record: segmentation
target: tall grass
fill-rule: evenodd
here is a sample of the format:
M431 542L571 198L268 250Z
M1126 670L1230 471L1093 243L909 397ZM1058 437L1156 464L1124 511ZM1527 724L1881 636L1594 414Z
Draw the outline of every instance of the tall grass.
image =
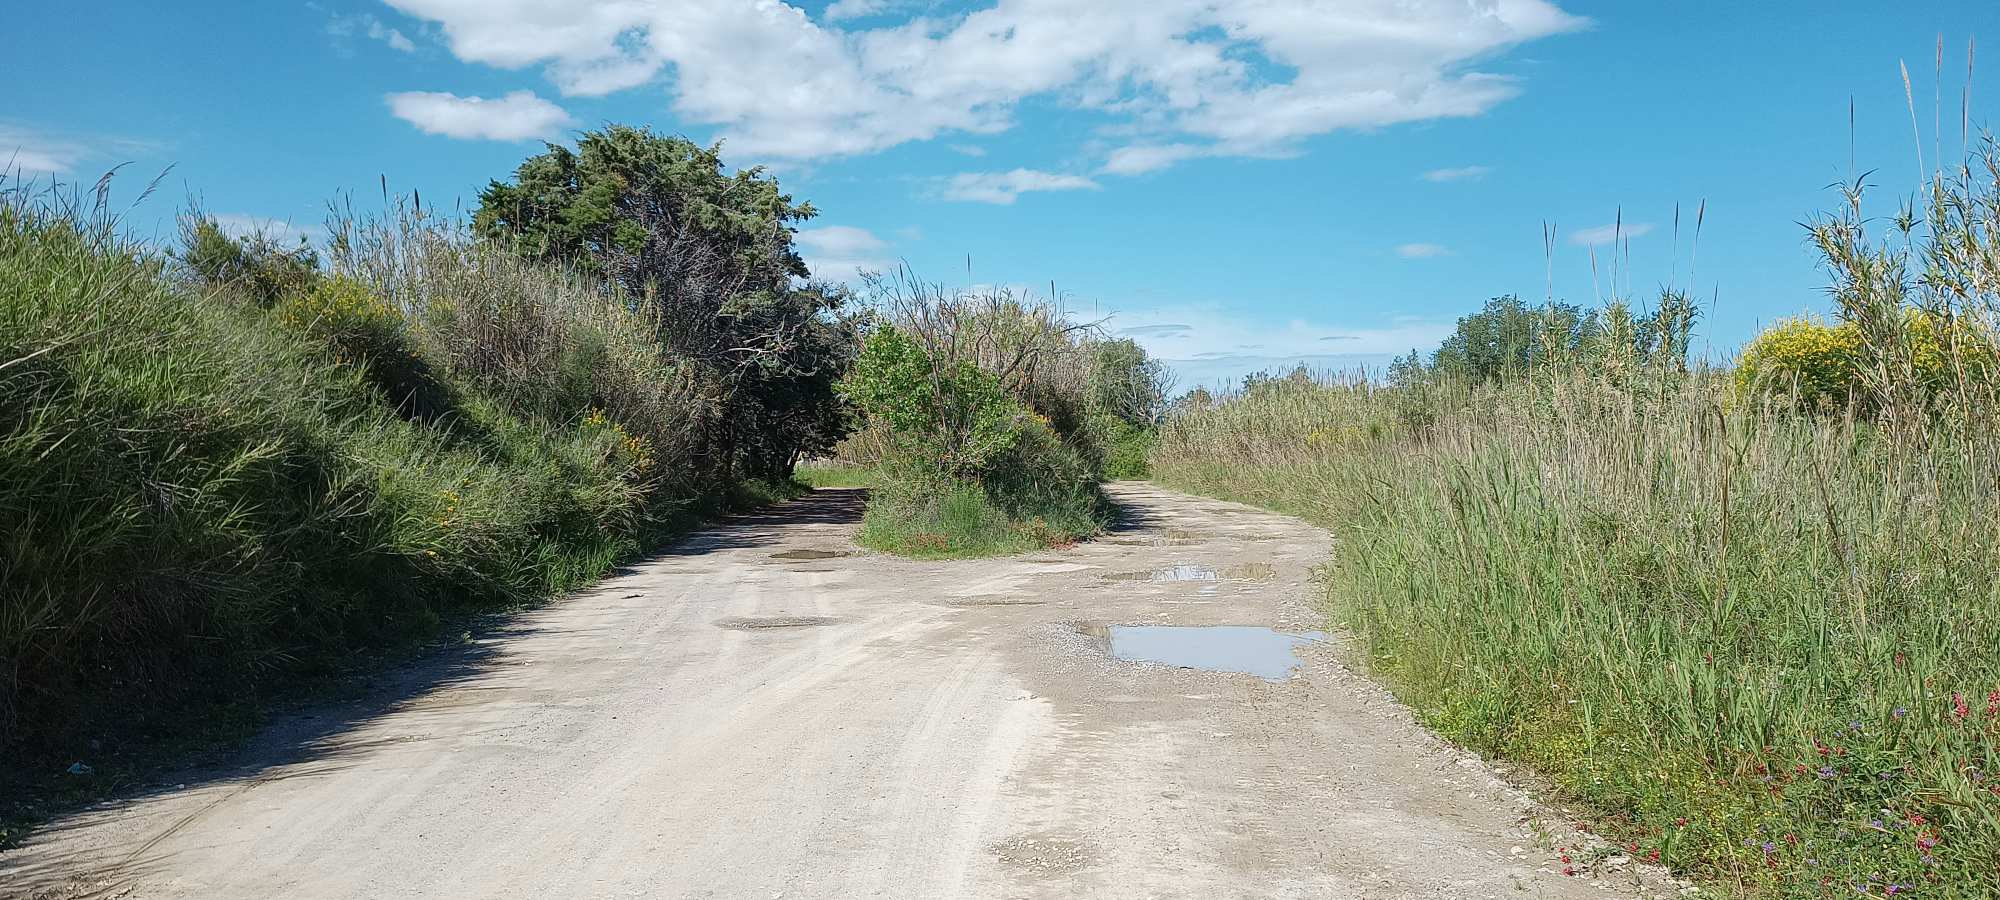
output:
M9 778L87 739L179 729L182 716L211 704L257 697L273 685L338 664L350 650L429 634L442 616L544 599L579 585L737 487L678 441L708 412L700 384L682 376L646 331L604 293L473 244L414 214L342 228L332 276L314 274L273 297L244 297L233 283L202 282L158 250L126 239L100 205L16 189L0 192L0 748Z
M1392 388L1357 380L1278 380L1170 420L1151 463L1166 484L1295 512L1331 528L1338 540L1327 578L1327 607L1372 665L1425 720L1456 741L1527 762L1600 812L1603 826L1635 853L1757 892L1800 897L1900 893L1959 898L2000 895L2000 478L2000 397L1988 366L1947 364L1958 377L1919 381L1903 309L1926 310L1959 334L1987 334L2000 296L2000 179L1991 165L1939 180L1917 225L1874 238L1855 213L1818 224L1844 317L1864 321L1863 396L1838 414L1801 409L1787 395L1746 392L1721 373L1701 371L1616 381L1580 367L1544 369L1497 387L1428 379Z

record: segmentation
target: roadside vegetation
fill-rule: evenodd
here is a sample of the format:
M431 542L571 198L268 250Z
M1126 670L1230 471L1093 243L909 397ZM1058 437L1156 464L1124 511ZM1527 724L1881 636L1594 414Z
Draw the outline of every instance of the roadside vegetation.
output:
M369 217L336 209L324 248L230 236L197 210L186 215L181 239L168 248L129 239L96 198L15 184L0 189L0 752L7 781L87 758L107 772L127 741L184 731L205 712L247 704L343 666L353 653L425 639L451 618L539 601L576 588L714 511L796 493L792 465L842 438L851 413L834 389L857 347L843 291L807 282L790 227L812 214L759 171L727 173L712 149L615 126L525 161L512 182L492 184L471 224L440 217L410 199Z
M831 462L813 466L815 480L863 470L873 490L860 537L863 543L886 551L921 557L961 557L1013 553L1075 541L1100 530L1111 514L1099 485L1106 478L1140 477L1168 387L1164 368L1130 340L1109 340L1090 324L1073 322L1055 306L1003 290L953 293L907 276L876 280L862 348L841 389L863 416L864 427L840 446Z
M1990 141L1965 167L1936 176L1905 214L1881 223L1863 218L1859 184L1808 230L1830 276L1832 321L1788 320L1758 337L1729 370L1689 364L1687 338L1696 309L1671 287L1640 311L1623 301L1595 310L1501 299L1468 318L1435 354L1400 359L1387 378L1256 378L1232 396L1183 398L1164 428L1152 465L1164 484L1297 513L1334 531L1337 550L1326 576L1328 608L1370 664L1426 722L1463 744L1527 763L1593 809L1620 852L1760 895L1989 897L2000 893L2000 406L1995 323L2000 310L2000 153ZM1578 874L1595 861L1564 851Z

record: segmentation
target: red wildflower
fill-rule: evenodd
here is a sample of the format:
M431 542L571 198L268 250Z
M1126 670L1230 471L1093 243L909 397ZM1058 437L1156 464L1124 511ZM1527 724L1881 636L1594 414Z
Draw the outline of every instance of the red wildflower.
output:
M1953 692L1952 696L1954 709L1952 714L1955 721L1962 721L1969 715L1970 711L1969 705L1960 692Z

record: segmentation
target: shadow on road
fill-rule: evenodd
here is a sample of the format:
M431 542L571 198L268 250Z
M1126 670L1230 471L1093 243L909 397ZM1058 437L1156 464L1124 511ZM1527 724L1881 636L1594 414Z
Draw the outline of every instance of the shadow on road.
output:
M151 853L155 844L227 797L269 781L331 774L345 768L349 760L397 738L358 740L351 735L368 723L454 689L477 690L467 686L488 672L509 643L550 629L525 610L486 616L468 623L461 639L425 653L417 660L357 678L363 695L355 699L277 715L242 747L226 751L227 762L161 772L151 787L122 793L118 806L167 794L204 789L221 791L214 800L189 807L146 827L147 841L106 855L71 856L35 849L37 844L59 844L62 833L90 826L102 814L94 809L75 811L38 829L23 847L0 853L0 898L117 896L160 860ZM845 525L859 522L868 495L861 489L825 489L758 511L731 516L691 534L652 555L649 559L693 556L724 550L765 546L781 541L787 528L815 524ZM644 560L608 574L612 578L644 566Z

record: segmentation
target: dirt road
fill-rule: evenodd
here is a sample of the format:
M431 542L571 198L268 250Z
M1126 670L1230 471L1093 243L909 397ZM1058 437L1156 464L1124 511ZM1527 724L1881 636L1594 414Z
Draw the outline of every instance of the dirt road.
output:
M231 772L189 773L179 785L63 820L0 860L0 894L190 898L487 898L1582 897L1634 892L1629 876L1566 877L1548 844L1529 832L1535 808L1478 762L1433 740L1378 688L1339 665L1337 646L1258 631L1107 630L1106 625L1263 626L1296 636L1319 630L1306 571L1327 557L1328 537L1296 520L1138 485L1114 485L1130 521L1100 541L1023 558L923 563L855 551L858 494L832 490L712 529L666 554L394 678L374 700L285 719ZM1122 660L1117 654L1260 672L1274 677Z

